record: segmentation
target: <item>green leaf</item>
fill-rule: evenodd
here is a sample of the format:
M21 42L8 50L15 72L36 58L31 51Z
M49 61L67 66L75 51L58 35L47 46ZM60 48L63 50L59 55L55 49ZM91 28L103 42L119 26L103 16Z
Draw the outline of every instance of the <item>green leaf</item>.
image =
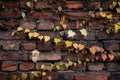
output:
M26 4L29 8L31 6L31 2L26 2Z
M78 61L77 61L79 65L83 63L78 59Z
M26 15L23 11L22 16L24 19Z
M59 28L61 27L57 26L55 27L54 27L53 31L57 31L61 29Z
M106 16L108 20L109 19L112 19L112 14L110 14Z
M27 78L27 74L23 73L22 72L21 79L21 80L25 80Z
M85 38L88 34L87 30L83 28L84 29L79 30L83 36L84 34Z
M117 2L115 1L114 0L112 4L115 6L117 5Z
M116 8L117 13L120 13L120 8Z
M34 74L32 73L30 74L29 75L30 80L34 80Z
M11 80L16 80L17 76L16 75L12 75L11 78Z
M73 62L69 60L68 63L65 64L66 68L67 69L74 64L73 63Z

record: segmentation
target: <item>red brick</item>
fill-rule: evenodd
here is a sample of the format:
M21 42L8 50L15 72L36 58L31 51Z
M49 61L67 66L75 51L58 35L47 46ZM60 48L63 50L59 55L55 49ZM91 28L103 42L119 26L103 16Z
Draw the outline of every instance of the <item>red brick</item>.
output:
M7 73L1 72L0 74L0 78L2 78L2 80L8 80L8 76L9 77Z
M47 1L40 1L35 4L35 9L45 9L50 8L50 6Z
M36 43L32 42L25 42L27 43L22 43L22 46L24 50L32 50L36 49Z
M39 30L53 30L54 26L54 23L51 21L46 20L42 20L38 23L37 28Z
M4 61L6 62L2 62L2 65L1 70L4 71L16 71L17 69L17 67L18 63L10 61Z
M17 12L13 11L4 11L0 12L0 19L17 19L22 17L21 14L23 13L20 11Z
M3 51L5 52L0 52L0 60L28 60L28 56L27 52L13 51Z
M71 71L65 72L67 71L60 71L62 72L58 71L60 72L53 72L43 77L42 80L48 80L49 77L51 77L51 80L74 80L74 75L75 73Z
M111 41L108 41L110 42L104 42L104 45L105 49L110 50L120 50L120 45L118 41L113 41L115 42Z
M56 53L46 52L41 52L38 57L38 61L54 61L61 60L61 54L60 53ZM31 55L29 58L31 59Z
M2 32L1 30L0 34L0 36L1 34L0 39L4 40L3 39L7 40L9 39L13 40L11 39L25 39L26 37L27 36L23 33L16 34L12 36L12 32L11 31L7 32L9 31L5 32Z
M32 22L21 22L20 25L21 26L24 28L33 29L37 28L36 27L36 23Z
M106 63L106 67L108 71L120 71L120 63Z
M19 50L19 46L20 42L18 41L3 41L2 44L2 49L5 50Z
M19 65L19 70L22 71L28 71L36 69L35 68L35 64L31 62L21 62Z
M87 65L89 70L94 71L99 71L104 69L104 64L102 63L88 63L88 65Z
M108 80L109 73L107 72L87 72L85 73L79 73L75 75L75 80Z

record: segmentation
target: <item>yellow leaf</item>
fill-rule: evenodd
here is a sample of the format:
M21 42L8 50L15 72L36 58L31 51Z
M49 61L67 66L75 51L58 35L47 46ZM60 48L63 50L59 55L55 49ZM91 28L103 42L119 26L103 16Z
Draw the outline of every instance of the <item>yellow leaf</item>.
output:
M34 0L34 2L37 2L39 0Z
M66 29L67 27L67 25L66 24L62 24L63 28Z
M33 32L33 37L38 37L39 35L39 33L35 32Z
M106 13L104 12L100 12L100 16L102 17L106 17Z
M26 4L29 8L31 6L31 2L26 2Z
M76 49L78 49L78 44L77 43L73 43L73 47Z
M30 29L26 29L25 28L24 33L29 33L30 31Z
M85 58L87 59L84 61L89 62L90 61L89 58Z
M42 64L41 67L41 69L44 69L45 65Z
M57 26L55 27L54 27L53 31L57 31L61 29L59 28L61 27Z
M120 26L117 22L114 26L115 32L113 33L117 33L119 31L120 27Z
M50 40L50 36L44 36L44 41L45 43Z
M31 39L33 37L34 33L32 32L31 31L28 35L29 39Z
M24 19L26 15L23 11L22 16Z
M116 8L117 13L120 13L120 8Z
M107 15L107 19L112 19L112 14L108 14L110 15Z
M43 77L44 76L48 74L46 72L42 72Z
M90 48L89 49L93 56L96 52L95 46L94 48L93 46Z
M62 7L60 6L58 6L58 11L62 11Z
M22 31L23 30L23 26L22 28L21 26L17 28L17 31Z
M67 47L71 47L73 43L72 41L65 41L66 48Z
M38 39L42 40L43 38L44 37L39 35L38 38Z
M27 74L23 73L21 75L21 79L24 80L27 78Z
M83 63L78 59L78 61L77 61L79 65Z
M54 38L54 41L56 45L61 42L61 39L59 38Z

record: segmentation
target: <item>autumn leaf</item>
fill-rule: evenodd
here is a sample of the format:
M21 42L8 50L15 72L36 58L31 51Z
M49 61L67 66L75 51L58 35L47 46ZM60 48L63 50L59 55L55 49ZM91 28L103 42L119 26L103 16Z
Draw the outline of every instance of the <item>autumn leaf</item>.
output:
M42 40L43 38L44 37L40 35L39 34L38 39Z
M73 43L72 41L65 41L66 48L67 47L71 47Z
M32 32L28 33L29 40L30 39L33 37L34 34L35 33Z
M78 61L77 61L79 65L83 63L78 59Z
M29 30L28 28L24 30L24 33L29 33L30 32L30 28Z
M68 63L65 64L66 68L67 69L74 64L73 63L73 62L69 60L68 59Z
M50 40L50 36L44 36L43 39L44 37L44 41L45 43Z
M77 43L73 43L73 47L76 49L78 49L78 44Z
M114 26L115 32L113 33L117 33L120 29L120 22L116 23Z
M26 15L23 11L22 16L24 19Z
M84 45L80 44L79 43L78 48L79 50L83 50L84 49Z
M84 35L86 37L88 33L86 29L82 28L84 29L79 30L83 36Z
M89 48L89 50L92 54L93 56L96 52L96 50L94 46L93 46Z
M37 62L38 58L38 57L40 53L38 50L33 50L32 53L32 60L33 62Z
M74 37L76 33L71 30L68 30L67 34L68 32L68 38L71 37L73 38Z
M104 62L107 58L107 55L105 54L101 54L102 59Z
M60 6L58 6L58 11L62 12L60 11L62 11L62 7Z
M100 16L102 17L106 17L106 13L104 12L100 12Z
M112 54L108 54L108 56L111 62L113 60L115 56Z
M56 45L61 42L61 39L59 38L54 38L54 41Z
M116 8L117 13L120 13L120 8Z
M18 27L16 31L22 31L23 29L23 27L19 26L21 27Z
M25 80L27 78L27 74L23 73L21 75L21 80Z
M29 75L30 80L34 80L34 75L35 74L31 73Z
M33 37L38 37L39 35L39 33L35 32L33 32Z
M61 29L59 28L61 27L57 26L55 27L54 27L53 31L57 31Z
M12 75L11 78L11 80L16 80L17 76L16 75Z
M108 20L109 19L112 19L112 14L110 14L106 16Z
M29 8L31 6L31 2L26 2L26 4Z

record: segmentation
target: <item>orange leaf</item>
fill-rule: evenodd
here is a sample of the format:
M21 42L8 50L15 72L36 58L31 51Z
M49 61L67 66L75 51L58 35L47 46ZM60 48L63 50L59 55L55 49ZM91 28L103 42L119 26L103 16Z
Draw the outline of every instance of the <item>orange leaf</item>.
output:
M104 61L107 59L107 55L105 54L101 54L103 62Z
M115 56L112 54L108 54L108 56L111 62L113 60Z
M89 49L93 56L96 52L96 50L94 46L93 46L90 48Z
M83 50L84 49L84 45L80 44L79 43L78 48L79 50Z

